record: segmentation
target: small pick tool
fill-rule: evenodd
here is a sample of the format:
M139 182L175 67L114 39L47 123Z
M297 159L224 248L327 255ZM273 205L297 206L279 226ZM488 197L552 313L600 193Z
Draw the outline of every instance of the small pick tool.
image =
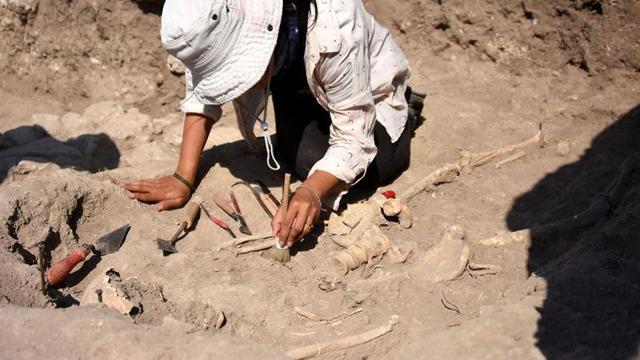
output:
M195 201L191 201L185 208L182 216L180 219L180 225L177 232L173 236L170 240L166 240L158 238L156 241L158 248L163 251L163 255L166 256L178 252L175 246L176 243L179 239L180 235L188 229L190 229L194 223L200 212L200 207L199 203Z

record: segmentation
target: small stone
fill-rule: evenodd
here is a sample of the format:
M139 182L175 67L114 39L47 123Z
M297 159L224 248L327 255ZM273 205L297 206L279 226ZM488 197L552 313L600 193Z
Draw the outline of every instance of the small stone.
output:
M184 75L186 70L184 65L180 60L175 57L171 55L170 54L167 58L167 66L170 72L176 76L180 76Z
M569 155L571 150L570 147L570 143L567 141L560 141L557 145L556 151L559 156L565 157Z
M5 7L21 16L26 16L33 12L37 11L39 0L0 0L0 6Z
M501 54L500 53L499 49L497 49L494 45L490 43L485 44L481 46L483 52L490 60L494 62L498 62L500 59Z
M155 79L157 87L161 87L164 83L164 76L160 73L158 73Z
M35 172L41 171L47 168L55 167L53 168L60 168L56 165L51 163L43 163L35 161L22 160L12 168L11 173L15 175L26 175Z

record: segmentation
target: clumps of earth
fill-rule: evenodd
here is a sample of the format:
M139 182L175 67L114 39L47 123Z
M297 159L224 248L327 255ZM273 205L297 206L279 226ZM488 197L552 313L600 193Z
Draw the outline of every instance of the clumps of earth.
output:
M203 301L189 301L185 303L177 304L167 299L161 285L144 283L135 278L123 279L117 271L110 269L105 272L104 276L98 276L84 291L81 301L81 305L99 304L114 307L124 315L129 315L137 323L160 325L164 322L171 322L188 324L193 327L188 331L211 330L220 329L225 323L226 319L223 311Z
M83 228L91 228L104 217L113 217L138 205L128 200L123 191L114 191L124 175L109 169L137 167L142 169L153 161L155 169L149 170L152 176L163 169L161 164L171 162L175 157L181 134L181 119L177 114L154 119L134 109L125 110L115 102L102 102L89 107L81 114L69 113L62 115L35 114L29 123L0 134L0 176L3 180L0 206L3 226L1 236L3 247L11 252L1 255L16 258L26 265L17 267L30 275L36 262L37 244L45 243L46 264L57 262L81 244L78 239ZM29 288L27 294L20 291L4 295L8 301L27 306L42 304L43 300L38 288L38 277L28 277L29 281L13 279L13 269L10 265L3 273L2 280L9 287L15 286ZM97 173L93 177L86 173Z

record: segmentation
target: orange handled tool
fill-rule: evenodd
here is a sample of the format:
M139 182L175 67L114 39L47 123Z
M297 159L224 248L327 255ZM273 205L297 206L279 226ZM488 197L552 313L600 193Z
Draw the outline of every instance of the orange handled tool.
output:
M50 286L56 286L63 282L68 276L75 266L84 261L91 252L99 256L110 254L119 250L131 226L128 224L111 232L96 240L95 244L84 244L65 258L48 269L45 275L47 282Z
M208 218L218 226L227 232L232 238L236 238L236 236L231 229L228 224L221 219L209 213L209 212L204 206L201 202L200 205L202 210Z
M241 215L236 211L230 203L219 195L214 192L212 194L212 198L215 204L235 221L238 223L240 232L247 235L251 235L251 232L245 222Z

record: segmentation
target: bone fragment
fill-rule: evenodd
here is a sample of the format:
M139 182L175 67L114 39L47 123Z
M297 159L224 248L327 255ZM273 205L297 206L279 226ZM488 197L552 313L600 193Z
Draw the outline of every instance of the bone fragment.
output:
M508 154L534 144L540 145L544 145L544 138L541 127L540 127L536 134L528 140L483 153L473 153L465 152L461 153L461 166L472 169L486 164L501 156Z
M111 284L109 276L103 273L92 281L85 289L82 297L80 301L80 305L85 305L101 303L116 310L124 315L129 315L136 306L136 305L126 298L124 294ZM100 300L96 294L96 289L100 289Z
M341 216L336 213L331 213L328 221L327 222L327 229L329 234L332 235L340 236L349 234L351 232L352 228L343 223Z
M236 255L238 255L250 253L260 251L267 250L274 247L274 245L273 241L267 241L269 242L265 242L249 246L242 247L235 250Z
M465 240L465 234L462 228L455 226L445 226L442 237L439 243L437 244L426 253L423 261L422 272L428 281L437 282L452 280L460 276L464 271L467 266L471 253L470 248Z
M298 315L313 321L315 321L326 324L336 322L356 314L365 310L360 308L332 317L328 318L320 318L314 313L307 309L299 307L294 307L293 311Z
M455 163L448 164L436 170L407 189L399 198L406 202L420 193L425 190L429 190L439 185L454 182L463 170L469 170L486 164L501 156L508 154L534 144L542 145L545 141L541 127L534 136L528 140L483 153L471 153L467 151L461 152L459 160Z
M393 315L388 324L378 327L362 333L330 341L322 342L307 346L292 349L286 352L286 356L295 360L306 359L319 356L321 354L333 351L346 349L369 342L392 331L399 321L398 315Z
M454 182L462 170L462 166L456 162L452 164L448 164L438 169L416 183L403 193L399 198L406 202L426 189L430 189L438 185Z
M364 212L367 208L367 203L356 203L354 204L350 204L343 212L341 218L342 223L351 229L355 228L361 221L364 216Z
M524 151L519 151L511 156L504 159L495 164L497 169L501 168L502 166L507 164L518 160L526 156L526 152Z
M482 264L471 262L469 262L468 266L468 270L469 274L473 277L477 277L491 275L496 275L502 273L502 267L498 265L488 264Z
M385 262L391 264L404 263L412 253L413 249L404 250L399 248L398 246L392 245L385 256Z
M369 262L374 258L383 256L389 250L390 246L389 240L378 227L372 226L364 235L344 250L335 255L332 260L333 267L335 271L341 274L347 274L349 271L357 268L363 264Z
M462 152L459 160L454 163L447 164L431 173L411 186L399 196L396 200L391 202L379 193L372 196L363 208L365 214L356 228L352 229L344 238L331 237L333 241L343 247L351 247L373 227L378 227L384 220L381 214L396 214L401 225L408 229L412 224L412 219L409 214L409 207L401 208L400 212L397 212L398 203L406 205L412 198L425 190L429 191L442 184L454 182L464 170L470 170L488 163L501 156L517 151L534 144L544 145L543 129L539 128L535 135L528 140L483 153ZM342 253L334 258L334 268L342 273L348 272L350 268L357 267L352 256Z
M261 234L246 236L234 239L226 242L221 245L218 249L219 250L231 247L236 247L242 244L253 241L273 238L273 235L270 233L263 233Z
M385 216L392 217L398 216L403 209L403 203L398 199L388 199L388 200L382 203L382 211Z
M412 227L413 223L413 218L411 214L411 212L409 208L406 204L403 204L400 212L398 215L398 219L399 223L403 228L408 229Z

